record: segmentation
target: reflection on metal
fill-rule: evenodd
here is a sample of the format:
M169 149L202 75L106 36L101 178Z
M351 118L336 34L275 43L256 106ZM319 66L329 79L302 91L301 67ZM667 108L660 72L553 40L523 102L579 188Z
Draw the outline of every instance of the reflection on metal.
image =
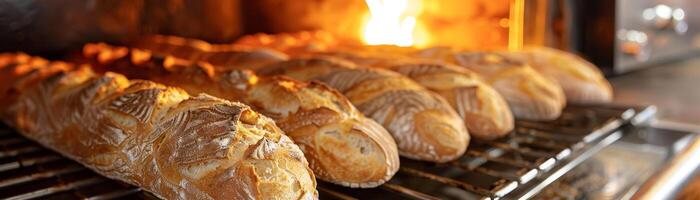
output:
M671 199L675 193L681 189L681 187L700 165L700 153L700 138L695 137L688 147L679 154L665 167L648 180L640 188L632 197L632 199L648 200L665 199Z
M622 137L622 132L617 131L610 135L593 146L587 151L579 155L575 158L564 165L558 168L552 173L547 177L539 182L531 189L517 198L519 199L529 199L537 194L547 186L559 178L563 175L571 170L582 162L589 158L602 149L616 141Z
M392 180L378 188L366 189L351 189L319 181L318 191L322 199L509 199L530 197L602 148L619 138L621 134L617 129L621 126L628 123L634 110L626 107L596 106L569 106L559 119L547 122L525 121L516 121L516 130L507 137L491 141L474 141L462 158L448 163L433 163L402 159L400 170ZM31 197L69 199L82 198L123 199L153 199L153 196L134 187L104 178L73 162L47 150L24 138L7 127L0 125L0 168L5 169L0 172L0 198L18 198Z
M648 122L656 115L657 111L657 107L655 106L648 106L647 108L637 114L631 121L632 125L640 125L644 123L644 122Z

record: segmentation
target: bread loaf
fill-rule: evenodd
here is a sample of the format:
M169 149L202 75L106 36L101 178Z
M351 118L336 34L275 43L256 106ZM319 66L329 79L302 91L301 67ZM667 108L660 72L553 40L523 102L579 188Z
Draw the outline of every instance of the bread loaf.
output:
M256 69L262 66L281 61L286 60L288 56L283 53L268 49L239 47L231 45L212 45L206 42L200 40L183 38L172 36L153 35L144 37L139 40L133 42L131 46L143 49L147 49L156 54L166 54L191 61L205 61L213 65L218 66L216 70L245 69Z
M568 102L575 103L601 103L610 102L613 97L612 87L597 67L591 63L573 54L567 52L545 47L530 47L520 51L507 51L499 52L505 55L520 59L530 64L536 70L544 75L556 80L561 86Z
M455 159L462 155L468 145L469 137L466 128L457 114L443 98L427 90L412 80L397 73L380 69L360 68L349 62L327 58L300 58L271 65L264 68L264 74L283 74L299 80L319 80L340 91L364 114L380 123L393 135L398 147L400 155L410 158L429 161L444 162Z
M404 76L387 70L359 68L350 63L328 58L316 58L312 59L299 59L292 61L275 63L261 67L253 67L264 74L284 74L301 81L319 80L340 91L364 114L382 124L394 137L399 149L399 154L411 158L430 161L443 162L455 159L464 152L469 141L467 130L456 113L445 100ZM177 42L159 41L153 41L159 45L178 46ZM228 51L244 52L231 47ZM198 50L193 48L183 47L182 49ZM147 46L140 46L149 49ZM289 66L289 70L284 69ZM255 48L251 46L246 48Z
M326 33L321 32L301 32L293 34L277 34L273 35L261 34L250 35L237 40L234 44L239 46L272 48L293 55L300 56L319 55L337 57L350 61L361 66L384 68L398 72L414 80L425 87L445 98L463 119L468 130L473 137L480 139L494 139L510 132L513 128L513 116L503 98L488 85L481 81L478 75L466 69L446 64L415 59L405 55L417 50L412 48L385 46L361 46L342 43Z
M20 81L10 83L18 95L12 103L0 105L4 122L13 126L25 136L74 160L105 176L141 187L164 199L317 199L315 179L300 149L269 119L257 113L244 104L227 101L206 95L190 96L181 89L168 87L148 81L130 81L123 76L115 73L95 74L88 68L54 70L57 64L47 62L31 71L21 71L27 64L16 58L28 56L13 54L0 55L3 70L14 71L15 81L32 79L31 83ZM56 70L59 73L42 73ZM2 94L3 98L12 95Z
M293 56L299 56L295 53L320 52L326 51L338 45L343 41L338 39L333 35L328 32L318 30L316 31L304 31L293 33L280 33L272 35L268 34L260 33L244 36L235 41L233 46L252 49L267 48L277 50Z
M441 48L433 48L423 50L417 53L417 56L456 64L471 70L481 75L503 96L516 118L535 120L549 120L557 118L561 113L566 103L566 99L561 87L557 82L539 73L526 63L502 55L497 53L487 52L460 52L449 49Z
M493 55L507 58L510 65L504 63L497 70L484 64L474 65L474 63L480 56L473 57L469 56L461 56L461 54L470 54L470 52L461 52L448 48L438 48L420 49L392 46L361 46L345 43L328 36L322 38L314 37L303 37L302 33L295 35L276 34L272 35L258 34L245 37L235 42L233 46L244 46L250 48L257 46L280 50L288 54L297 56L322 55L339 56L361 64L387 67L387 63L405 62L409 60L415 60L416 57L439 62L437 65L443 65L447 63L462 65L469 64L468 69L484 76L493 87L507 102L515 117L524 119L541 120L548 120L558 117L566 101L559 85L555 81L550 80L515 58L503 55ZM468 127L474 136L484 139L478 130L473 127ZM487 135L486 138L498 136L498 135ZM459 114L467 112L458 109ZM432 68L439 67L433 62ZM504 126L503 130L507 130L509 126ZM487 54L497 54L495 51ZM456 75L448 75L452 78ZM473 120L464 119L468 122ZM444 96L446 94L437 92ZM419 75L414 73L414 77Z
M351 187L375 187L390 179L398 170L399 164L397 147L391 135L379 124L361 114L346 98L336 91L318 82L305 83L280 76L265 77L257 76L248 70L217 71L206 63L193 63L172 57L153 55L147 51L110 46L105 44L89 44L84 47L84 59L105 71L116 71L130 77L147 78L167 85L178 86L191 93L206 93L234 101L240 101L250 105L256 110L274 119L279 127L300 146L316 176L323 180Z
M332 56L342 58L362 66L390 69L412 79L421 85L446 99L462 118L471 136L478 139L488 140L497 138L508 134L513 128L514 123L512 114L504 99L490 86L483 81L477 74L464 68L448 64L415 59L399 55L353 52L329 52L314 54Z

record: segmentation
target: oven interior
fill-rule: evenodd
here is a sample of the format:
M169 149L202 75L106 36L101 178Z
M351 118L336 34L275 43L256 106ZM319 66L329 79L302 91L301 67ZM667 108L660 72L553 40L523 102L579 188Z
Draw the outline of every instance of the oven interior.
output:
M629 1L592 1L588 3L548 0L401 0L397 1L365 0L334 1L330 0L308 0L296 1L274 0L247 1L235 0L132 0L118 1L96 0L77 0L59 1L33 0L29 1L0 1L0 51L24 51L52 58L60 58L89 42L105 42L121 44L144 35L163 34L202 39L214 43L227 43L245 35L257 33L292 33L302 31L324 31L345 40L366 44L410 46L418 47L449 46L467 50L518 49L528 45L556 47L576 52L613 74L622 62L634 62L627 57L613 53L617 47L615 13L627 12L624 7ZM438 164L401 159L401 168L395 177L387 183L375 189L351 189L320 182L318 188L321 199L504 199L546 197L537 195L559 195L568 191L579 192L585 189L567 187L565 181L586 185L584 174L596 169L590 160L616 161L620 165L627 164L616 159L645 152L648 161L617 173L621 177L645 178L683 149L685 144L695 137L690 133L638 126L656 111L653 106L569 105L558 120L543 122L518 120L514 131L504 138L487 142L474 141L464 156L453 162ZM157 199L138 188L104 178L73 162L22 137L9 127L0 127L0 197L10 199L67 199L72 198L107 199ZM638 181L623 179L598 179L612 182L590 194L606 197L621 198L640 187ZM613 148L604 148L618 141L624 141ZM550 189L550 185L555 188L565 186L569 190ZM600 156L601 151L618 157ZM592 10L599 10L594 14L586 15Z

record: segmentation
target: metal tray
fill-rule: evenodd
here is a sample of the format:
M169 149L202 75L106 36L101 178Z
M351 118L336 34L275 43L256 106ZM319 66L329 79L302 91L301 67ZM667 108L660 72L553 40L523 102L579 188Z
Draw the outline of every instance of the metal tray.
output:
M385 184L374 189L353 189L342 187L319 181L318 191L321 199L475 199L528 198L537 193L549 184L598 151L621 137L622 133L616 130L653 110L653 108L634 108L603 105L568 106L558 120L543 122L518 120L514 131L506 137L493 141L473 141L465 155L458 160L446 163L433 163L402 159L400 169L396 176ZM23 137L7 126L0 125L0 199L113 199L117 198L136 199L157 199L153 196L138 188L102 177L74 162L60 156Z

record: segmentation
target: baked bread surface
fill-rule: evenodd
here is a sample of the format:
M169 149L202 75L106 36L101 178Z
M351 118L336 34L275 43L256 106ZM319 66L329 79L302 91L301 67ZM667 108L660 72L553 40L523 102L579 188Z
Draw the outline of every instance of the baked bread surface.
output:
M341 58L362 66L392 70L410 78L424 87L442 96L462 118L471 136L478 139L489 140L504 136L513 129L513 116L508 106L503 98L477 74L467 69L455 65L407 57L402 55L386 53L371 53L336 51L329 51L314 54Z
M604 103L612 101L613 95L612 87L597 67L579 56L564 51L543 47L530 47L520 51L516 51L500 52L508 56L511 56L529 63L535 69L539 72L557 81L562 87L568 102L584 104L599 103Z
M322 180L350 187L375 187L390 179L397 172L399 165L398 152L396 144L390 134L379 124L363 115L340 93L319 82L314 81L307 83L298 81L282 76L259 76L248 70L222 70L216 71L214 66L201 62L191 62L169 56L161 57L142 50L98 44L89 44L84 47L84 59L105 71L117 71L131 77L142 77L168 85L178 86L191 93L206 93L230 100L241 101L250 105L256 110L274 119L279 127L300 146L316 176ZM115 53L123 51L128 53Z
M1 54L0 61L3 70L13 68L15 80L25 80L32 79L31 83L19 81L10 84L19 93L12 103L1 106L4 121L18 129L23 135L76 161L103 175L141 187L162 198L169 199L317 199L315 179L301 151L270 119L259 114L246 105L227 101L203 94L191 97L183 90L158 84L150 81L130 80L116 73L97 74L88 68L54 67L65 63L47 63L27 72L17 72L26 64L12 57L28 57L20 54ZM55 68L67 68L53 73L44 73ZM3 99L11 95L4 93Z
M438 95L429 91L417 83L404 76L394 72L381 69L356 67L353 63L328 57L314 57L312 58L299 58L270 65L263 68L262 74L283 74L299 80L317 80L323 82L344 94L361 112L384 126L393 136L397 144L400 155L415 159L439 162L444 162L455 159L463 154L468 144L470 138L464 124L458 114L450 107L448 102Z
M539 73L526 63L495 52L461 52L443 48L432 48L423 50L417 54L424 58L432 59L455 64L473 71L479 74L505 99L514 115L517 118L533 120L549 120L556 119L561 113L566 103L566 98L560 85L554 80Z

